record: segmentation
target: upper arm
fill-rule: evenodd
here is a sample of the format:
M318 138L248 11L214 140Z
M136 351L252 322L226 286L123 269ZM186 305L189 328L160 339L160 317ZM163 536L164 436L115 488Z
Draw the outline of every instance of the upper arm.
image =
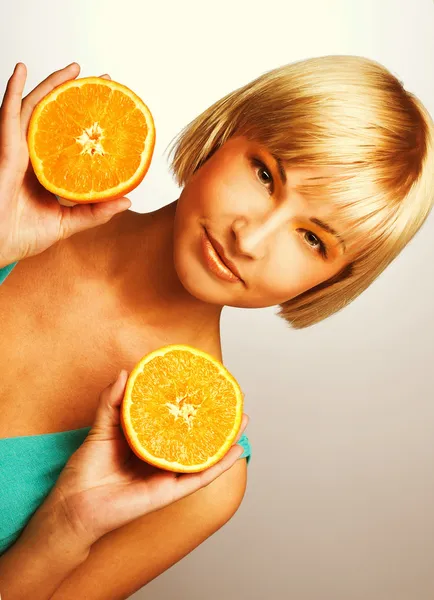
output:
M246 459L240 459L228 470L206 487L160 510L144 516L104 536L93 545L86 561L70 574L53 596L54 600L74 600L79 597L89 600L124 600L185 556L225 524L234 514L241 503L245 492L247 479Z

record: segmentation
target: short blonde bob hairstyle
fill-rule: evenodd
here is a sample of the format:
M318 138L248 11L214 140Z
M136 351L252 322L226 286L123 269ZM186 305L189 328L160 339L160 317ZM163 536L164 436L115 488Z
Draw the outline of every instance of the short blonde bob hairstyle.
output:
M428 112L419 100L404 88L401 82L380 64L362 57L338 55L306 59L271 70L219 100L190 123L173 142L171 167L179 186L184 185L209 157L231 137L243 135L262 144L272 153L286 162L287 167L330 167L326 175L296 189L312 201L330 200L350 257L348 264L338 275L281 304L279 314L295 329L304 328L320 321L346 306L371 284L412 238L427 218L434 200L434 124Z

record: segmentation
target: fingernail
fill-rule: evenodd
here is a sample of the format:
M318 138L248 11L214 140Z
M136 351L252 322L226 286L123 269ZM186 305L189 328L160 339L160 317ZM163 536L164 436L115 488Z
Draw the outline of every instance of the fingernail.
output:
M65 67L67 69L73 66L74 65L79 66L78 63L74 62L71 63Z

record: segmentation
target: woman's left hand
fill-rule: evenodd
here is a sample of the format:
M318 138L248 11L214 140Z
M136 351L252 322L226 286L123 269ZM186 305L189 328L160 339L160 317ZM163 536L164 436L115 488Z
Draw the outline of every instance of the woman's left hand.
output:
M139 517L164 507L206 486L231 467L242 454L242 448L236 444L248 424L248 416L244 414L239 433L235 443L220 461L206 470L191 474L179 474L159 469L138 458L131 449L120 426L120 408L129 374L122 370L117 380L102 392L94 424L85 441L69 459L44 504L55 504L62 509L75 532L89 545L107 533L124 525Z

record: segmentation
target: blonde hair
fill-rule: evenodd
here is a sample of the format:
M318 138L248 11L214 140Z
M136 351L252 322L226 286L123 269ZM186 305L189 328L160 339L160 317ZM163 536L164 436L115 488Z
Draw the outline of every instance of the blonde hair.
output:
M271 152L287 162L288 167L328 167L331 174L315 179L296 189L313 201L331 200L334 212L351 259L349 264L336 276L280 305L279 315L296 329L304 328L320 321L346 306L371 284L412 238L428 216L434 200L434 124L427 110L414 95L405 90L401 82L380 64L366 58L354 56L327 56L304 60L274 69L222 98L190 123L174 140L172 170L179 185L184 185L209 157L232 136L243 135L262 144Z

